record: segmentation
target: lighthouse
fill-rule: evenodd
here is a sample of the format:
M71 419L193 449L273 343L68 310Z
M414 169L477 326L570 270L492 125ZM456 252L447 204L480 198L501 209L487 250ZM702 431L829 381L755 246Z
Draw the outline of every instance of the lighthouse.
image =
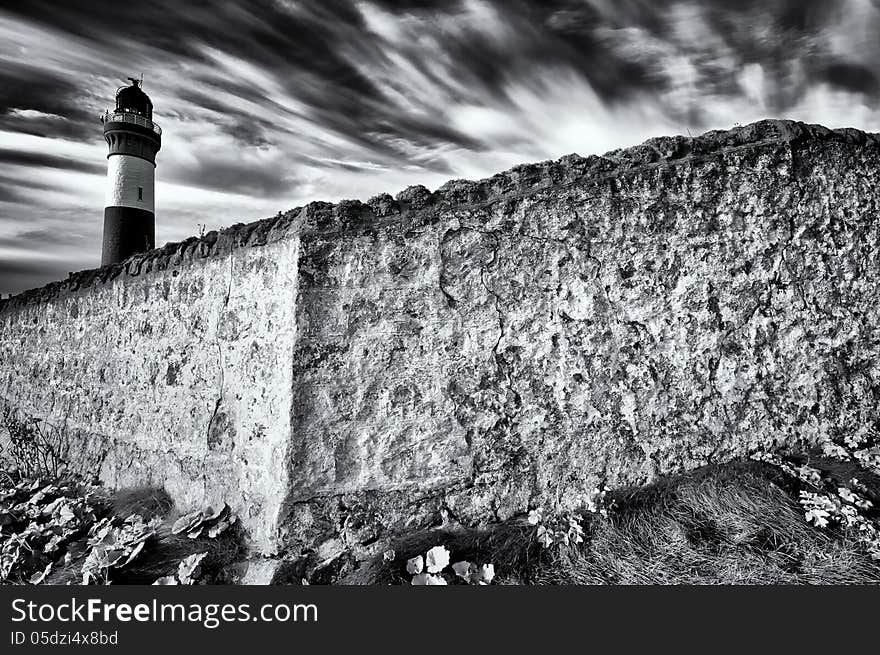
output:
M161 128L152 121L152 102L140 87L142 81L129 77L130 85L118 88L115 110L105 112L102 118L104 137L109 149L106 198L104 216L102 256L102 266L119 262L136 253L147 251L155 247L155 177L156 155L161 146Z

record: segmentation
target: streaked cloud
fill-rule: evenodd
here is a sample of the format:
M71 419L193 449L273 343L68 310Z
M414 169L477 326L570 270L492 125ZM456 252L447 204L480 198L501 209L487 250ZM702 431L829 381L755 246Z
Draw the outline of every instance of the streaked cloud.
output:
M653 135L721 128L765 117L781 117L880 131L880 38L880 4L875 0L744 0L736 4L720 0L474 0L261 1L210 3L157 0L147 3L28 1L0 11L0 292L17 291L99 262L106 148L97 118L126 76L142 73L164 133L157 171L157 239L159 244L225 225L257 219L315 199L361 198L419 183L433 188L454 177L483 177L515 164L577 152L585 155L640 142Z

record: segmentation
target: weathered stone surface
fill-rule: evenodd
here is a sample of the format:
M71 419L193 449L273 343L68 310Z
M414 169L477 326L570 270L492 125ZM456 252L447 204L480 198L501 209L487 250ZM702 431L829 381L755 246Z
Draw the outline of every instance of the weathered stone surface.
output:
M175 262L176 254L149 271L132 276L133 260L114 277L54 293L43 290L7 301L0 309L0 396L26 413L64 425L89 451L101 450L99 476L112 487L146 484L163 486L185 510L229 502L246 523L256 543L268 543L274 536L274 525L288 484L283 463L288 446L292 348L294 340L298 240L294 238L255 248L214 235Z
M694 138L658 138L630 150L523 166L479 182L452 181L433 193L419 186L361 203L315 203L269 220L166 247L114 267L84 273L0 304L0 396L29 412L71 422L109 446L102 477L114 485L140 480L163 481L172 494L193 507L220 495L241 514L258 550L292 555L370 542L446 515L467 523L504 518L536 505L573 507L600 481L612 486L643 482L662 473L718 461L764 446L877 429L880 337L880 140L874 135L776 120Z

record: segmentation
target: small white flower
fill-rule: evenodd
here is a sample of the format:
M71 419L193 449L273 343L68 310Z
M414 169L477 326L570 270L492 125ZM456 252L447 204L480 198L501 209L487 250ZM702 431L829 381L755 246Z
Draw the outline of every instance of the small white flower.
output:
M423 559L420 554L419 556L412 558L407 561L406 567L406 571L411 574L416 575L422 573L424 567L424 563Z
M437 573L443 570L450 562L450 553L443 545L432 547L426 554L425 562L428 573Z
M479 569L479 582L486 584L491 583L495 576L495 572L494 565L490 563L482 565Z

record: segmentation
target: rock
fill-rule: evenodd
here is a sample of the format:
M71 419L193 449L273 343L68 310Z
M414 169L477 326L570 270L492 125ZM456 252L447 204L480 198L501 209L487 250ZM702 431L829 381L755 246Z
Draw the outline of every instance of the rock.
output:
M417 185L409 187L398 193L394 200L401 204L408 204L411 209L421 209L427 207L430 203L432 194L427 188L421 185Z
M373 197L367 203L377 217L385 217L393 214L398 211L398 206L392 195L385 193Z
M284 564L281 560L264 558L256 558L246 561L246 567L240 580L239 584L244 585L270 585L274 583L284 568Z

